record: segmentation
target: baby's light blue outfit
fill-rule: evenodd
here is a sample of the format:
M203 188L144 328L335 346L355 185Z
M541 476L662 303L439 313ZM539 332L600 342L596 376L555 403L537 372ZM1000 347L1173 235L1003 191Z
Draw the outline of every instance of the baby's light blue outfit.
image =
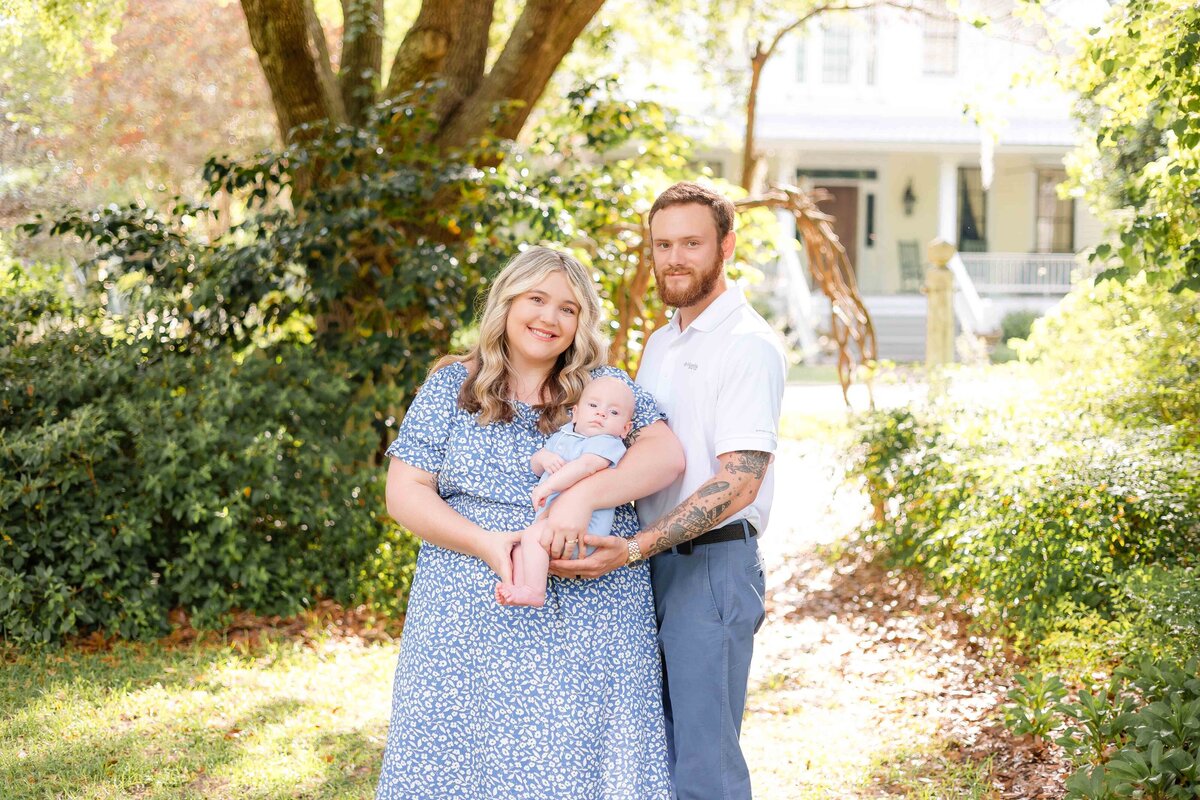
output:
M545 448L569 462L585 454L595 454L610 461L610 468L615 467L626 451L623 441L617 437L609 434L601 434L586 436L576 433L573 422L564 425L549 438ZM593 512L588 525L588 533L595 535L610 535L615 515L615 508L598 509ZM545 507L549 507L559 493L555 492L548 497ZM541 477L539 484L550 478L552 473L546 471ZM589 548L589 554L595 549Z

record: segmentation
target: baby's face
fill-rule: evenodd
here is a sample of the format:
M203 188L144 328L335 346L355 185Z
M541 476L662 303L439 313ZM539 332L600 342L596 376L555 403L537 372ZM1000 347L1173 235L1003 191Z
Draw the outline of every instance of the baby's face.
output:
M634 397L631 389L624 382L611 378L600 378L589 383L582 392L580 399L573 411L574 432L587 436L607 434L623 438L628 434L631 427L634 410Z

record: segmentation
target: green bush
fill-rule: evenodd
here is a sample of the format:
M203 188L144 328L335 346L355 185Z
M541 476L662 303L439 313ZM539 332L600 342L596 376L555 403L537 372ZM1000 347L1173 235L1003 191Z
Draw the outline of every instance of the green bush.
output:
M200 625L213 623L230 610L242 608L270 614L293 614L319 596L354 602L388 526L377 509L381 475L364 457L375 450L370 427L353 428L337 410L348 406L353 389L308 349L284 345L238 358L226 345L205 351L153 350L138 342L114 343L85 329L76 329L0 349L0 635L19 642L48 642L78 630L98 629L134 638L163 632L169 609L185 607Z
M940 428L905 411L882 412L863 421L851 472L864 478L878 518L867 539L894 563L921 569L946 592L984 601L984 614L1014 637L1038 642L1067 618L1097 610L1106 619L1130 609L1135 601L1125 576L1136 567L1180 565L1200 551L1200 487L1193 477L1200 473L1200 452L1183 448L1167 433L1152 435L1138 432L1088 438L1036 452L1039 443L1010 428L1003 446L975 431L972 439ZM1159 594L1152 600L1159 607L1181 608ZM1175 614L1176 625L1189 624L1184 614ZM1017 457L996 457L1002 446Z
M1038 312L1025 309L1008 312L1001 321L1001 341L1005 343L1012 339L1028 340L1033 324L1040 316Z
M1191 445L1200 445L1200 306L1195 292L1173 293L1141 276L1124 283L1107 282L1074 291L1054 310L1036 321L1029 339L1019 348L1022 359L1036 366L1050 391L1049 407L1076 414L1084 414L1122 428L1170 425Z

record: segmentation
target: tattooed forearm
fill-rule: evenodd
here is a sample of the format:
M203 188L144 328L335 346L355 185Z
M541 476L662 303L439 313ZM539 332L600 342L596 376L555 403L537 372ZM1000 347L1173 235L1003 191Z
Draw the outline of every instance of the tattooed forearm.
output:
M759 451L737 451L730 454L731 456L725 463L725 468L732 474L743 473L749 474L760 481L764 476L772 457L770 453Z
M770 453L758 451L737 451L720 455L721 470L665 516L647 530L653 537L647 556L672 548L718 526L727 518L753 502L772 457Z
M723 516L730 505L730 501L726 500L712 507L701 507L693 504L694 495L654 526L654 530L658 535L651 548L650 553L656 553L664 551L693 538L713 527Z
M626 442L628 446L632 446L640 437L644 428L639 428L632 431L626 438Z

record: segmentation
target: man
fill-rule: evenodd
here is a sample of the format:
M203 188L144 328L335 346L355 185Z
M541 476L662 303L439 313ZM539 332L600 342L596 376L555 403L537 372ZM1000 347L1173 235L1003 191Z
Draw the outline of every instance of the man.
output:
M736 287L728 284L723 267L734 251L733 204L721 195L695 183L681 182L661 193L650 210L650 229L656 279L662 301L677 309L669 324L649 337L636 381L654 394L684 448L686 464L680 479L635 505L643 528L633 539L603 542L601 537L583 539L598 551L584 561L555 561L556 573L592 577L644 558L650 558L664 670L664 693L670 762L678 800L741 800L751 798L750 776L738 742L755 632L762 623L764 582L756 538L766 527L773 491L773 462L785 376L785 361L778 337Z

